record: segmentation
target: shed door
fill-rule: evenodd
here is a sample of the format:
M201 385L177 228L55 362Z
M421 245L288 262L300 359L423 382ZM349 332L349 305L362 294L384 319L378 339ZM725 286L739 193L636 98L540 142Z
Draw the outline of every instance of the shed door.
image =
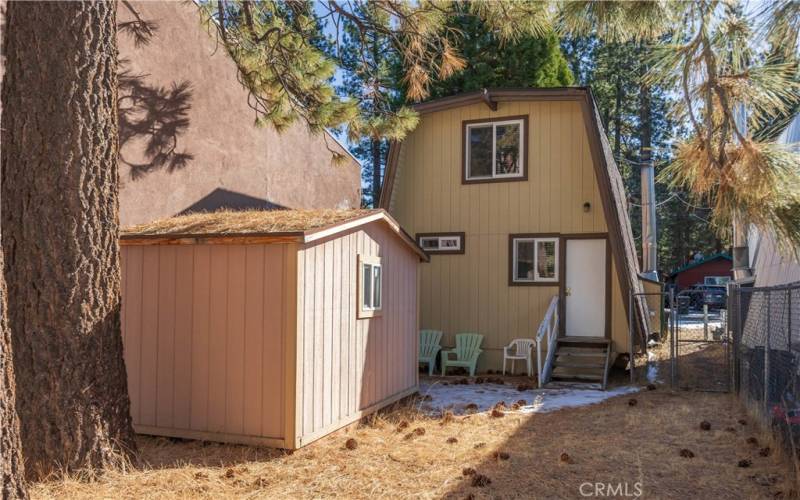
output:
M566 244L566 258L565 303L566 311L565 332L567 336L605 337L606 319L606 275L607 271L606 244L606 239L567 239Z

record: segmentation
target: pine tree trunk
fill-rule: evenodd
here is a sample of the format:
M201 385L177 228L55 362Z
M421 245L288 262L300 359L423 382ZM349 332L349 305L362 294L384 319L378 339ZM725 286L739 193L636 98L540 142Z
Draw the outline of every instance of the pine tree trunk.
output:
M382 160L380 139L373 138L370 142L372 158L372 189L373 207L377 208L380 197L381 189L381 170Z
M0 491L3 499L23 499L27 497L24 481L24 470L21 452L19 425L15 404L15 380L12 359L12 352L11 339L6 316L6 293L5 280L0 273L0 482ZM2 269L3 257L2 250L0 247L0 269Z
M616 78L615 99L615 115L614 120L615 124L614 141L614 146L613 153L615 161L619 163L621 160L621 117L622 93L622 87L621 78L618 74Z
M21 453L21 444L19 426L16 409L16 384L13 367L12 344L7 319L6 286L4 276L0 271L0 493L3 499L27 499L27 492L24 481L24 464ZM5 54L6 35L5 13L8 3L4 0L0 0L0 32L3 36L1 53ZM3 270L3 252L0 246L0 270ZM2 82L4 65L0 64L0 82ZM0 99L0 115L2 112L2 103Z
M120 325L120 286L116 96L117 90L116 2L10 2L7 11L6 71L1 99L4 107L2 138L2 245L5 252L8 287L8 308L18 392L16 397L27 474L35 479L55 469L71 471L87 467L100 468L120 464L134 448Z

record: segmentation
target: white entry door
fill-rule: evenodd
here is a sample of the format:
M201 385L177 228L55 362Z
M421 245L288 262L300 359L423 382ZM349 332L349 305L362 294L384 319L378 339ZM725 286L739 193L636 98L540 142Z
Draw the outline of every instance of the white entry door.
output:
M565 286L565 307L566 311L565 332L567 336L605 337L606 311L606 239L566 239Z

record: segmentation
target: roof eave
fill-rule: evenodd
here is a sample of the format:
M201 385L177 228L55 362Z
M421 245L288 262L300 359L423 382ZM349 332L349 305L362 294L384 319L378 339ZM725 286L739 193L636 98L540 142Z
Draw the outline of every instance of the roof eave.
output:
M551 88L490 88L448 96L419 103L412 106L414 110L421 114L445 110L472 104L485 103L487 99L493 102L502 102L528 100L572 100L584 98L589 90L585 87L553 87Z
M121 246L216 244L259 244L282 243L310 243L377 221L382 221L388 225L393 232L424 262L429 261L429 257L409 235L402 228L396 220L384 210L380 209L366 214L305 231L298 231L259 233L255 232L241 233L173 234L129 234L120 236L120 242Z

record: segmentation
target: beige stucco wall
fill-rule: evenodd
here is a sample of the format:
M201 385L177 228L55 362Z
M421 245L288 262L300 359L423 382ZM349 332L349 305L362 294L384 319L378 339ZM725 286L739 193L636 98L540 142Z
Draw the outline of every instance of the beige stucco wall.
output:
M417 310L416 271L420 258L380 221L312 244L298 251L298 281L301 285L298 295L297 354L297 381L298 395L296 417L297 445L301 446L331 431L353 422L366 412L376 409L417 389ZM359 255L380 256L383 269L383 311L379 317L356 319L357 295L357 260Z
M122 330L133 421L136 431L151 434L283 446L286 433L287 387L287 332L293 324L286 315L293 297L294 277L286 272L295 256L294 246L284 244L261 245L122 245Z
M257 128L254 124L255 113L248 105L248 93L237 80L236 67L224 51L201 25L196 5L191 2L158 2L130 2L142 20L155 24L150 42L137 44L129 29L135 16L124 1L118 6L120 67L121 150L120 181L121 224L125 226L170 216L192 209L213 209L223 205L236 208L282 206L292 208L354 207L360 206L360 168L350 156L343 164L334 164L329 149L344 151L328 134L313 135L300 123L279 134L270 128ZM168 154L163 163L158 161L158 152Z
M443 345L454 345L454 334L460 332L479 332L485 336L484 347L487 351L479 364L479 369L498 368L502 365L502 347L517 337L530 338L534 336L551 298L559 292L558 286L508 286L509 235L515 233L608 233L608 226L604 216L584 119L579 101L519 101L498 103L497 111L492 111L483 103L424 114L417 128L402 144L390 212L409 233L459 231L466 232L466 252L462 255L433 255L430 263L420 265L421 327L444 330ZM461 181L462 157L462 120L528 115L529 152L527 181L463 185ZM627 352L627 321L615 265L612 265L611 296L611 332L616 352ZM589 213L582 210L585 202L592 204ZM600 326L597 336L604 334Z

